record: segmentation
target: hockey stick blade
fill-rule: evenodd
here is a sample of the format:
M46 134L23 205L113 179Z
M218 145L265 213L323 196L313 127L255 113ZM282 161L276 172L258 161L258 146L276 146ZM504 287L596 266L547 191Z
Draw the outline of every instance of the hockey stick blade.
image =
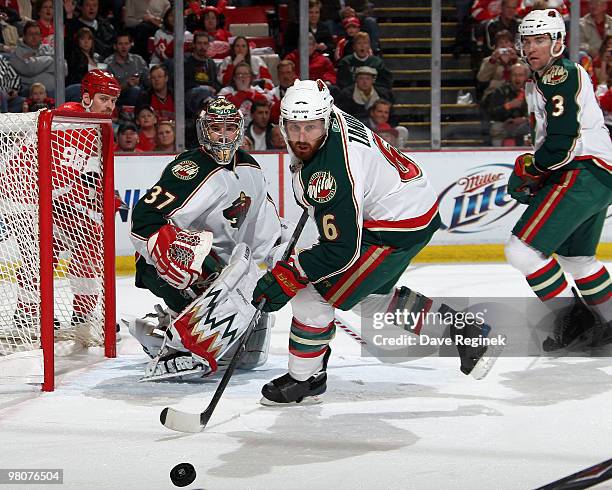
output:
M244 347L259 319L262 310L267 300L264 298L259 301L256 312L241 339L239 346L231 360L213 396L206 409L200 414L192 414L173 409L169 407L164 408L160 415L160 422L166 427L172 430L189 433L200 432L204 430L229 382L240 357L244 351ZM281 260L288 260L300 236L308 218L308 213L305 208L290 239Z
M538 488L535 490L579 490L588 488L605 481L612 479L612 458L563 478Z
M160 415L160 422L169 429L180 432L191 433L197 433L203 431L206 425L201 423L201 414L194 414L176 410L170 407L168 407L163 409Z

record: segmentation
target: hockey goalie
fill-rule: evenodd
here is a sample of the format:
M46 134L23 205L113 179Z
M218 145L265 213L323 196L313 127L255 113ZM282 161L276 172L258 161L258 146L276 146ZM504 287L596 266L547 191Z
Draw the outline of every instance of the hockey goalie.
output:
M164 301L166 307L156 306L156 313L128 322L131 334L137 338L152 359L147 367L143 381L212 374L231 358L255 311L250 302L255 284L265 269L266 259L281 246L281 224L275 207L267 192L267 185L262 170L252 156L239 148L244 134L244 117L233 104L221 96L209 101L195 121L200 147L182 153L164 169L161 177L140 200L133 210L131 236L137 252L135 286L147 289ZM249 369L265 363L268 353L272 316L263 315L250 338L238 367Z

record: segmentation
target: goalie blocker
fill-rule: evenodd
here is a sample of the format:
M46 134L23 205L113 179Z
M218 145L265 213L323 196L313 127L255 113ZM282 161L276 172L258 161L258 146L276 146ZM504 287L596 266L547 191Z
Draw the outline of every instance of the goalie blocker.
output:
M130 323L130 331L141 343L149 355L157 354L148 364L142 381L153 381L195 374L199 376L212 374L224 366L224 362L232 357L239 341L255 312L250 300L260 273L252 258L252 252L246 244L241 243L235 248L228 265L208 287L173 319L158 314L159 323L139 319ZM252 369L265 363L269 349L270 329L273 324L273 316L263 315L240 359L239 369Z

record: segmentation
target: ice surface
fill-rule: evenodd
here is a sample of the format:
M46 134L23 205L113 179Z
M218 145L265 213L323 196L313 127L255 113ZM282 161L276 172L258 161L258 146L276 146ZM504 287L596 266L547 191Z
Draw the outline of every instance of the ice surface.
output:
M33 388L11 389L0 387L0 468L64 468L64 485L49 488L94 489L174 489L168 475L172 467L182 461L193 463L198 475L191 489L291 489L296 488L373 489L505 489L534 488L612 456L612 363L609 358L501 358L487 378L479 382L458 372L458 359L430 357L398 364L384 364L375 359L361 357L359 345L338 330L329 370L328 389L322 405L285 408L260 407L259 391L263 383L284 373L290 309L280 311L273 334L270 362L253 372L237 371L205 432L191 436L170 432L159 424L159 412L167 405L193 412L202 411L215 388L217 379L195 382L136 383L148 358L124 329L117 360L105 360L97 350L72 356L68 367L59 376L55 393L43 394ZM506 265L426 265L410 269L401 281L429 295L466 296L526 296L530 293L521 276ZM132 286L132 278L119 278L118 283L118 315L142 315L151 310L156 298ZM16 488L44 488L28 485Z

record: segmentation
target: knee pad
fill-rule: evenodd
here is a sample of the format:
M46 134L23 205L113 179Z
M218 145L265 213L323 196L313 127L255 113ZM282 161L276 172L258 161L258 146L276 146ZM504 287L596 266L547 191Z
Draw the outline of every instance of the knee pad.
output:
M329 304L317 291L312 284L308 284L308 286L298 292L291 302L293 313L293 317L303 324L315 327L324 327L334 320L334 307Z
M505 255L508 263L514 267L526 276L543 267L551 259L540 252L527 245L514 235L512 235L505 246Z

